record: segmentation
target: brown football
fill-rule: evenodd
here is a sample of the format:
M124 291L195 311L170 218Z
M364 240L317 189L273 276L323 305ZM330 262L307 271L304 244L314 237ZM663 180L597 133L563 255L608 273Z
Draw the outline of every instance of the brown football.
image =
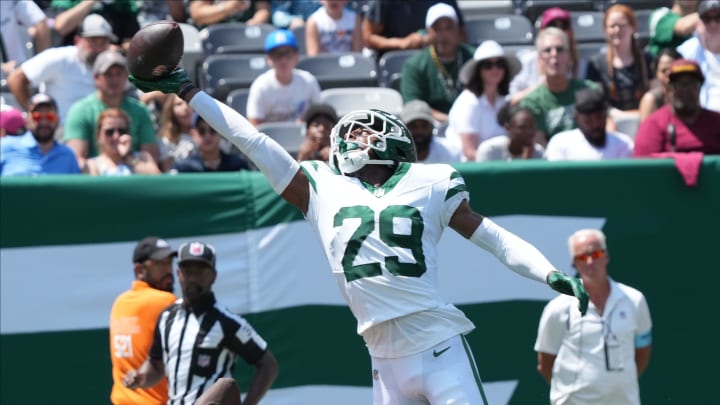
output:
M147 25L140 29L132 38L127 53L128 69L133 76L145 80L156 80L171 72L180 62L183 54L184 42L182 31L178 23L171 21L159 21Z

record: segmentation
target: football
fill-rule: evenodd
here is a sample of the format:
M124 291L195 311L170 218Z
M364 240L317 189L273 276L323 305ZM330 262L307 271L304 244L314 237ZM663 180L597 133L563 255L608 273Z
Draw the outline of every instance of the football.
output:
M131 39L127 53L128 70L133 76L145 80L156 80L171 72L180 62L183 54L184 42L182 31L178 23L171 21L159 21L147 25L140 29Z

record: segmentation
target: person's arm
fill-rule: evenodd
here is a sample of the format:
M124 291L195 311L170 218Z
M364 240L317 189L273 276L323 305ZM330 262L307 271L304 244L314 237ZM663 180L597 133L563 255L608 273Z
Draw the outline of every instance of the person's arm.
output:
M635 359L638 377L640 377L645 371L649 363L651 351L651 346L640 348L635 348Z
M355 22L353 30L351 48L351 52L361 52L364 46L362 32L362 19L358 13L355 18Z
M188 7L189 13L195 25L205 26L220 22L232 15L246 10L250 5L250 0L227 0L217 3L205 0L196 0L190 2Z
M29 88L31 83L25 74L22 67L22 66L15 69L7 78L7 84L14 96L16 100L23 110L26 110L30 96L30 92Z
M651 91L647 91L642 97L639 104L639 123L641 123L653 112L657 109L656 100L655 96L653 95Z
M677 36L683 37L692 35L696 28L699 20L699 16L697 12L694 12L682 17L681 17L674 23L673 28L673 33Z
M262 24L270 22L271 12L271 7L269 1L261 1L259 0L255 2L255 11L252 17L244 23L251 25L255 25Z
M184 0L166 0L167 7L170 15L174 21L179 22L187 22L187 11Z
M474 133L461 133L460 136L462 152L465 157L468 161L475 161L476 155L477 150L479 145L479 135Z
M577 278L566 276L558 271L537 248L474 211L470 207L467 200L463 200L450 219L449 226L471 242L493 254L498 260L511 270L524 277L548 284L554 290L564 294L577 297L579 301L579 311L584 315L587 310L589 297L581 283Z
M371 22L367 19L365 19L362 24L362 29L364 42L369 48L377 50L404 49L417 49L423 47L425 43L423 36L415 32L410 34L405 37L395 37L389 38L382 35L384 29L383 25Z
M538 360L537 371L541 374L548 384L551 382L553 365L557 356L552 354L542 352L538 352Z
M258 404L278 376L279 370L278 364L273 354L270 350L267 350L259 360L254 365L256 370L248 388L247 393L243 401L243 405L253 405Z
M123 382L124 386L131 389L142 388L149 388L155 386L165 375L165 367L162 359L148 358L138 370L131 370L124 375Z
M54 28L62 37L70 33L79 27L85 17L90 13L97 3L100 3L100 0L85 0L62 12L55 17L54 22Z
M34 33L33 38L34 50L35 54L39 53L50 47L51 43L51 34L50 29L47 24L47 19L46 19L39 22L33 26Z
M305 35L306 39L306 54L309 56L315 56L321 53L322 49L318 27L314 17L310 16L306 23Z

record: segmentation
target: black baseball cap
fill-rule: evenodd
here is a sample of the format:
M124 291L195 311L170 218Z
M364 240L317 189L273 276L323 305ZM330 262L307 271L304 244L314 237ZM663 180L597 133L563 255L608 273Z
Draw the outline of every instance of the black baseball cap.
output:
M155 236L150 236L139 241L134 250L133 257L133 263L139 263L148 260L162 260L170 256L174 257L178 254L172 249L167 241Z
M306 111L303 117L306 125L309 125L316 117L320 116L324 116L328 118L334 124L338 122L338 116L336 110L330 104L324 103L319 104L311 104Z
M575 93L575 102L574 107L577 112L585 114L593 113L603 111L607 111L608 107L608 103L603 91L597 88L585 88Z
M180 246L178 256L178 264L181 265L186 262L192 261L196 261L204 263L215 269L216 258L215 249L212 245L197 241L193 241L184 244Z

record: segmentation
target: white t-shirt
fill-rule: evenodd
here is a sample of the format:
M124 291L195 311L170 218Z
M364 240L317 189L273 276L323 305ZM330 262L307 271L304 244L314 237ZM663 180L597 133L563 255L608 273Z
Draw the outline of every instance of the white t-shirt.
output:
M76 46L50 48L33 57L22 64L23 72L32 84L39 87L40 91L53 97L57 103L60 116L63 122L72 104L76 101L96 91L92 69L93 68L81 60Z
M250 87L247 104L247 117L251 119L259 119L265 122L295 121L301 118L309 104L321 102L320 87L316 78L309 72L297 69L293 70L293 79L289 85L284 85L277 80L274 69L270 69L255 79Z
M460 162L462 159L462 153L446 139L434 136L429 147L428 157L426 159L418 162L425 163L447 163Z
M545 151L545 158L550 161L566 160L571 161L582 161L629 158L633 156L634 141L627 135L620 133L607 132L606 145L601 149L590 144L579 129L574 129L555 134L549 141Z
M646 347L651 344L652 321L646 299L640 291L610 279L610 292L603 314L599 314L592 301L585 316L581 316L577 308L577 298L565 295L559 296L550 301L542 312L534 351L556 355L552 373L550 397L552 405L568 404L579 405L602 404L625 405L639 405L640 401L635 356L636 348ZM609 355L606 362L606 343Z
M306 218L319 236L332 272L343 295L357 321L357 333L362 334L371 356L383 358L397 358L421 352L456 335L469 332L475 327L464 314L441 295L438 286L438 243L452 216L463 200L470 200L464 181L454 168L446 164L422 164L400 163L394 174L383 186L375 188L354 177L340 175L324 162L306 161L300 164L310 181L310 197Z
M461 134L466 133L476 134L479 138L479 143L496 136L505 135L505 129L497 123L497 113L508 101L502 96L497 97L492 106L484 94L478 97L471 90L463 90L453 104L448 115L448 126L446 132L446 138L459 147L461 147Z
M720 112L720 54L712 53L705 49L697 36L687 40L677 48L678 52L686 59L695 60L699 65L705 77L705 80L700 92L700 98L701 104L704 108Z
M31 38L27 35L23 35L22 31L27 31L27 29L46 19L46 16L35 2L28 0L22 1L0 1L0 37L3 43L8 59L16 61L19 65L27 59L25 41ZM4 60L1 62L8 62Z
M479 146L476 155L476 161L480 162L485 161L508 161L517 160L520 158L511 156L509 149L510 139L506 134L502 136L498 136L483 142ZM536 159L543 159L544 150L542 146L536 143L535 142L533 154L529 158Z
M308 17L308 20L312 19L316 22L319 34L322 53L343 53L352 51L352 37L355 26L356 16L356 12L343 8L341 20L335 20L327 14L325 7L321 7Z

